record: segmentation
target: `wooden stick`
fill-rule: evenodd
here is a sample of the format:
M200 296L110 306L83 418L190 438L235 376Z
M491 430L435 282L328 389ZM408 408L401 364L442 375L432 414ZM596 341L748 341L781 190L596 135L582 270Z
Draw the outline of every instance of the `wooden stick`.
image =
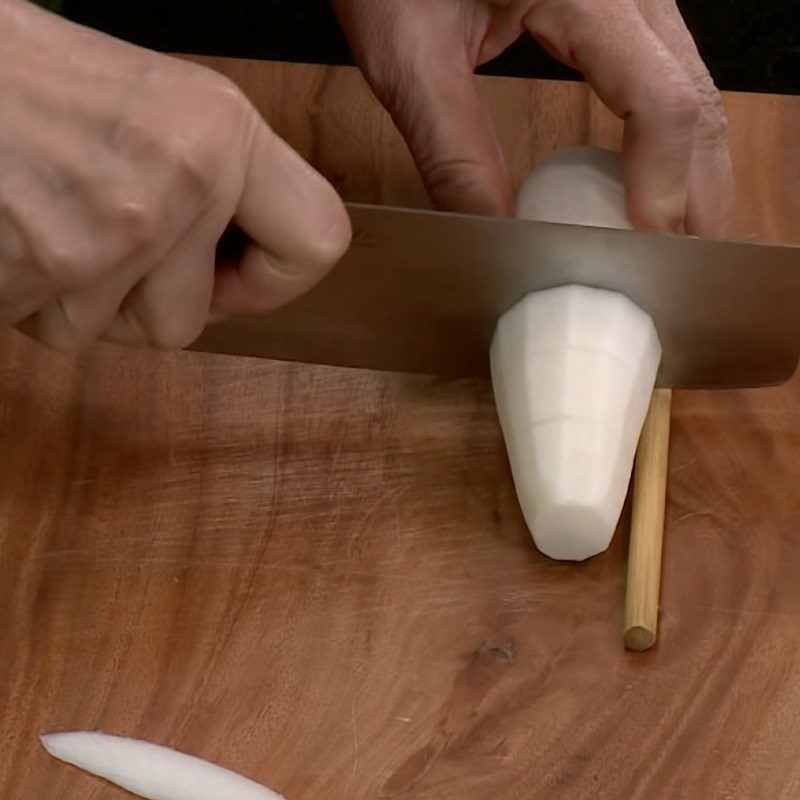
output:
M632 514L625 612L625 648L638 651L647 650L655 644L657 632L664 526L672 389L656 389L653 394L638 446L634 471Z

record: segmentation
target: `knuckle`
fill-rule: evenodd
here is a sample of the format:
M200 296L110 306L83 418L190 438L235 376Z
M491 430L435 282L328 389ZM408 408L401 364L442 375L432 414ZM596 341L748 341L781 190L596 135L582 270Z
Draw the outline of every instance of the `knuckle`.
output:
M236 156L246 151L261 118L256 109L239 86L226 76L212 69L196 64L181 63L178 72L170 71L170 80L176 80L174 86L182 92L172 108L168 108L157 118L128 115L122 122L122 140L131 142L135 152L149 154L149 162L158 165L159 173L157 179L165 196L180 197L180 208L169 209L173 216L194 216L226 194L226 188L234 183L240 166ZM162 75L159 67L150 82L157 97L163 96Z
M159 159L162 165L164 186L169 194L182 198L182 202L194 205L208 193L213 187L219 173L220 161L213 163L210 157L215 149L209 146L209 134L203 125L197 125L192 128L169 127L159 133Z
M150 344L157 349L168 351L182 350L192 344L201 334L205 324L205 319L198 317L192 317L180 315L165 316L152 326L149 332Z
M212 130L221 124L228 126L228 131L250 131L259 117L257 110L241 88L228 77L212 70L205 70L203 77L203 85L202 92L204 96L206 106L212 111L208 114L207 122Z
M503 215L509 213L510 201L506 189L506 178L503 167L500 163L472 158L440 158L429 163L423 164L421 170L426 186L436 205L447 210L496 215Z
M259 118L255 109L239 88L224 76L210 73L199 93L209 111L203 118L195 118L193 127L182 125L173 126L163 133L161 144L169 186L198 210L210 202L220 190L220 184L226 184L231 170L232 148L239 147L244 151L252 138Z
M214 99L229 104L234 107L246 107L250 105L249 101L243 91L233 80L219 72L212 70L204 70L203 73L206 92L211 96L210 99Z
M702 97L699 119L699 133L704 139L717 142L722 142L728 139L728 121L720 93L715 88Z
M124 249L133 254L149 251L157 247L165 235L164 224L165 215L159 214L155 203L146 201L132 193L128 193L118 198L114 204L114 214L117 219L125 245Z
M689 75L695 87L699 103L698 134L704 139L722 141L726 140L728 131L727 116L721 94L715 84L708 70L701 61L689 67Z
M42 309L18 323L16 328L31 338L58 352L72 354L80 351L85 346L85 341L78 336L72 327L63 320L58 319L59 315L53 313L53 307L49 306Z
M614 13L614 9L599 8L598 4L581 0L541 0L531 5L524 19L524 24L550 53L571 66L576 67L580 59L578 55L584 48L587 43L597 38L598 30L602 30L604 21L609 16Z
M14 206L13 202L5 197L2 185L0 187L0 260L7 267L18 266L27 261L29 247L25 235L25 213L17 210ZM0 276L0 290L4 279Z
M673 127L692 128L697 124L700 117L701 105L699 94L693 85L688 81L676 81L670 85L663 95L660 104L660 111L665 121Z
M75 337L67 335L60 335L50 328L46 328L39 333L36 337L42 344L55 351L66 354L75 354L81 351L85 347L85 343Z
M88 248L72 239L48 237L40 240L36 246L36 257L39 269L48 282L58 288L67 289L81 288L94 282L103 274L103 265L89 254Z

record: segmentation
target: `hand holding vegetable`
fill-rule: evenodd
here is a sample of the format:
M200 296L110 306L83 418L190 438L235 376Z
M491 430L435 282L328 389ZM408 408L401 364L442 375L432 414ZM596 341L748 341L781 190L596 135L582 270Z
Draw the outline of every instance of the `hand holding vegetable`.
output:
M724 114L718 93L673 0L333 0L356 57L376 93L392 115L406 139L432 197L440 208L505 215L513 211L512 193L502 155L472 74L475 68L501 53L527 30L556 58L581 71L604 103L625 122L625 177L628 215L636 227L715 235L724 232L730 212L732 178Z
M0 2L0 331L15 325L56 348L76 348L96 338L131 344L183 347L195 340L211 316L269 310L297 296L319 280L344 252L350 237L349 219L334 189L266 126L252 105L228 80L203 68L137 48L70 23L21 0ZM215 264L217 243L232 219L252 240L239 261Z

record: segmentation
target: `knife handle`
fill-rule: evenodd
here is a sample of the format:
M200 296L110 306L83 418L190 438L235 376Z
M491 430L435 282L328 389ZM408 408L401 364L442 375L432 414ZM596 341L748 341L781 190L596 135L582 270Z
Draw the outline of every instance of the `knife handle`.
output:
M653 394L639 441L634 467L632 513L625 611L625 625L624 642L627 649L639 651L650 649L656 641L658 618L663 544L672 389L656 389Z

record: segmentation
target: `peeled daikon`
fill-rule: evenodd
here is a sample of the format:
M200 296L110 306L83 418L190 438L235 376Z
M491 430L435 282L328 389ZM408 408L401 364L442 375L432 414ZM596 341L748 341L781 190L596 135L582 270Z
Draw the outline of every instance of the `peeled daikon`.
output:
M97 732L81 731L76 732L48 734L41 737L42 745L54 757L104 779L148 800L284 800L277 793L236 773L201 759L149 742Z
M636 447L650 400L661 355L661 346L651 318L623 294L572 284L529 294L498 321L491 347L491 370L496 402L520 506L538 549L554 559L583 560L606 550L611 540L627 493ZM594 148L579 148L561 153L535 171L523 185L518 200L519 215L540 220L607 227L630 227L625 215L621 165L618 154Z
M542 221L622 229L632 228L625 210L625 198L622 161L618 153L605 149L587 146L566 149L544 162L531 173L520 189L517 199L517 217Z

